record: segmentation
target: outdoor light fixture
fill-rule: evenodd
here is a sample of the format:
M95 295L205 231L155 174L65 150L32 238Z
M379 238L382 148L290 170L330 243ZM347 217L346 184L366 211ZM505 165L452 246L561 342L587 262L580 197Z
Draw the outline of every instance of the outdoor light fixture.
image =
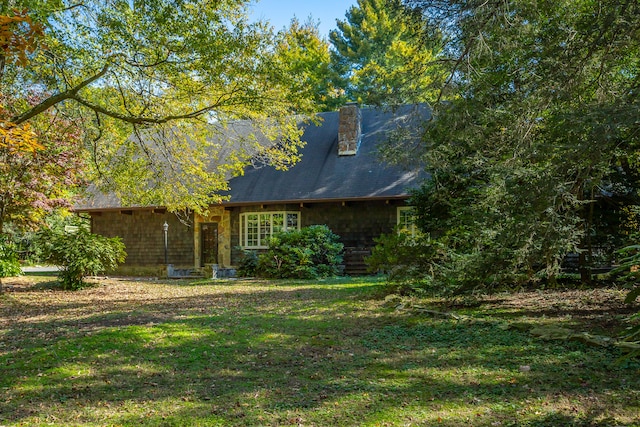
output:
M168 255L167 257L168 251L168 230L169 226L167 222L165 221L163 225L164 237L164 253L165 265L168 264Z

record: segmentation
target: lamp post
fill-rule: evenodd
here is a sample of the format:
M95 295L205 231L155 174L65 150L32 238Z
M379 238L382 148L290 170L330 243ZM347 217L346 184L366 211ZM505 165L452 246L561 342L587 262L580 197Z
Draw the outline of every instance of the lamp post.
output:
M164 237L164 255L165 265L169 264L168 263L168 230L169 226L167 222L165 221L163 225Z

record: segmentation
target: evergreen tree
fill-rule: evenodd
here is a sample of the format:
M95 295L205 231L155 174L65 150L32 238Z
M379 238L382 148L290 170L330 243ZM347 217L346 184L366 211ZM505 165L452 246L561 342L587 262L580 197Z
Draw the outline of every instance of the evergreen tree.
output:
M337 29L330 32L330 39L333 45L332 58L335 67L341 78L341 85L345 88L347 99L364 104L396 105L410 103L432 101L443 76L441 65L438 61L441 44L441 39L428 24L428 20L421 15L410 13L402 7L398 0L358 0L357 6L353 6L346 12L346 20L337 22Z
M460 290L501 282L527 280L540 275L553 279L567 253L582 253L584 281L589 279L588 260L596 231L596 205L609 205L614 211L637 196L640 125L640 5L636 0L611 2L595 0L525 1L426 0L405 2L433 19L447 36L450 69L447 90L454 94L448 102L435 105L433 120L419 150L433 177L414 197L421 227L448 249L448 256L439 262L439 283L454 284Z

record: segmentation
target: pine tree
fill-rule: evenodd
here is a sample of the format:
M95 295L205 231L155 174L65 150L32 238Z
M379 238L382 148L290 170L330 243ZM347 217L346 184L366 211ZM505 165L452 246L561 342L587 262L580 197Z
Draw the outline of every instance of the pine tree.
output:
M406 1L436 21L448 35L449 91L454 93L447 102L435 105L434 118L423 141L422 154L432 177L415 197L420 224L449 249L450 256L441 264L442 282L454 283L467 288L541 277L554 278L566 254L579 252L587 263L596 238L598 206L613 210L637 196L640 99L640 4L636 1L604 2L599 0L518 2L490 2L470 0ZM588 263L583 264L583 280L589 280Z
M424 17L410 13L401 6L399 1L391 0L358 0L357 6L353 6L347 11L345 20L337 22L337 29L330 32L330 39L333 45L332 58L334 66L341 77L348 100L366 104L397 105L401 104L432 101L436 93L434 89L444 76L439 59L441 40L439 35L433 31Z

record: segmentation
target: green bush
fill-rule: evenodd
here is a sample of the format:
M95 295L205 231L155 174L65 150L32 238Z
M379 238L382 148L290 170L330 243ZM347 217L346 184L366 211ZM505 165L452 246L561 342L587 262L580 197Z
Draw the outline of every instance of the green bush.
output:
M81 226L73 232L57 231L45 231L42 237L48 241L47 254L48 261L62 267L59 277L62 288L68 290L74 290L82 288L85 283L83 278L88 275L96 275L103 272L115 269L119 263L123 263L126 256L124 245L120 238L109 238L91 233Z
M257 275L272 278L288 278L311 279L333 276L339 273L342 260L343 244L339 242L339 237L335 234L325 225L314 225L297 230L278 233L269 240L269 249L258 257Z
M0 235L0 278L16 276L21 274L21 270L17 252L14 244L8 240L7 236Z
M614 278L624 283L630 289L625 299L625 303L632 304L640 295L640 285L638 284L640 277L640 271L638 267L640 264L640 245L634 244L622 248L616 252L619 258L618 261L618 266L609 272L609 277Z
M457 253L453 248L461 244L457 241L465 240L467 232L463 229L456 229L434 238L429 233L418 233L414 235L402 230L379 237L370 257L365 260L370 270L387 274L389 283L396 286L401 290L426 291L433 295L452 296L471 294L480 289L493 289L505 283L524 283L528 277L519 273L515 274L505 265L501 264L501 258L493 256L495 252L483 252L481 248Z
M640 272L638 267L640 264L640 245L634 244L625 247L617 251L619 257L618 266L609 273L609 276L620 281L629 288L625 301L628 304L633 304L640 296L640 286L639 282L640 276ZM636 345L624 358L629 358L640 357L640 348L636 347L640 344L640 312L639 312L627 319L629 326L622 334L620 338L624 341ZM635 235L633 239L637 240L639 236Z
M376 245L373 249L371 255L364 260L371 272L377 272L386 274L389 282L403 289L410 290L427 289L433 286L436 277L437 261L442 255L438 249L438 244L422 234L413 235L405 230L396 230L389 234L382 234L379 238L375 239Z
M238 276L243 277L248 277L255 276L256 274L258 263L258 255L256 251L244 250L238 264L237 272Z

